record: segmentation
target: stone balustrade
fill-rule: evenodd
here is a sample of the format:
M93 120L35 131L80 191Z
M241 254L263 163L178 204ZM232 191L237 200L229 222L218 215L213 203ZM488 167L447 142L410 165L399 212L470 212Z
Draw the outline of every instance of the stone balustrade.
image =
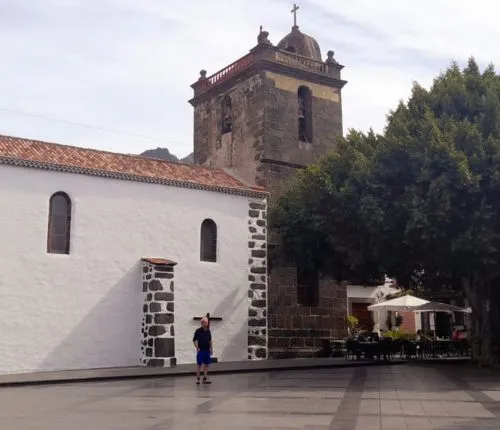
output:
M336 78L340 78L339 71L341 66L333 60L333 52L329 53L329 57L326 62L314 60L294 53L282 50L270 45L259 45L251 52L236 61L212 75L207 77L205 69L201 71L199 80L191 86L194 90L195 96L203 93L247 69L251 66L261 61L268 61L287 66L302 69L311 72Z

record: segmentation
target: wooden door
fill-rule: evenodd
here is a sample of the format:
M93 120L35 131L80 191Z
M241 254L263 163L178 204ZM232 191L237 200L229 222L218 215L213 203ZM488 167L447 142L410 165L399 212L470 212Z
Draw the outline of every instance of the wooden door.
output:
M351 314L357 318L359 322L359 326L361 330L372 332L374 323L373 324L373 319L372 312L366 308L371 304L367 303L355 303L355 302L351 304L352 313Z

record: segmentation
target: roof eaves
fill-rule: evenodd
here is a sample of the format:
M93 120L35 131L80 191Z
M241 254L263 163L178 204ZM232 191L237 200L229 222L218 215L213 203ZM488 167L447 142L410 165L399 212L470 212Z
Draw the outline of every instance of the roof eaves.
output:
M268 193L255 187L242 188L228 187L201 184L189 181L182 181L123 173L97 169L92 169L37 161L12 157L0 156L0 164L20 167L31 168L68 173L109 178L114 179L156 184L218 192L227 194L251 197L259 197L263 198L267 197Z

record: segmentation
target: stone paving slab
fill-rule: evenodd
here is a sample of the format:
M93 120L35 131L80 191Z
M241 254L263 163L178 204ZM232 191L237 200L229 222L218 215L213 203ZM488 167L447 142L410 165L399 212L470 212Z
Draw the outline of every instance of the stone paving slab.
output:
M213 375L213 385L196 386L193 377L177 376L141 379L7 387L0 388L0 429L5 430L102 430L288 430L292 429L319 430L475 430L500 428L500 374L467 366L414 364L406 366L331 367L319 369L275 370L266 372Z

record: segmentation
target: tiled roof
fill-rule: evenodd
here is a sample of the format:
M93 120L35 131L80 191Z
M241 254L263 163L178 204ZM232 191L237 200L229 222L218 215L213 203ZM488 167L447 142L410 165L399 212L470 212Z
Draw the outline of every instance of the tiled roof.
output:
M0 164L34 168L134 181L153 183L222 192L232 194L254 196L262 196L266 194L264 188L248 186L225 171L201 166L168 162L163 160L76 147L0 135Z

